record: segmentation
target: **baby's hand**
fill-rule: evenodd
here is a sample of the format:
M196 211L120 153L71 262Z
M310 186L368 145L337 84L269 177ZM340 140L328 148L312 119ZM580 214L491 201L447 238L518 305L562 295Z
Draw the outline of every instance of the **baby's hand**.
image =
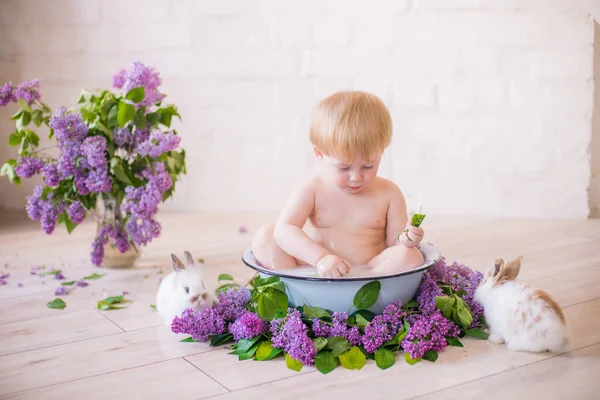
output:
M350 272L350 263L342 258L338 256L332 254L328 254L320 260L317 263L316 267L320 277L341 277L342 275Z
M424 235L424 231L422 228L413 226L410 220L406 225L405 229L399 238L400 243L408 247L418 247Z

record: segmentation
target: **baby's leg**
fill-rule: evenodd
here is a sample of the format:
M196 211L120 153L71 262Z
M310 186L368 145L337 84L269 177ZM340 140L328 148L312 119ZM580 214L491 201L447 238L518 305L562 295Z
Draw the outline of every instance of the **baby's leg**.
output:
M288 254L279 247L274 239L274 224L268 224L260 227L254 235L252 245L252 250L257 261L266 268L273 269L278 269L282 270L295 268L302 262L300 262L292 256Z
M389 274L401 272L415 268L424 264L424 259L420 251L416 248L411 248L401 245L396 245L386 249L380 254L369 261L368 266L372 268L372 273L377 275L380 274Z

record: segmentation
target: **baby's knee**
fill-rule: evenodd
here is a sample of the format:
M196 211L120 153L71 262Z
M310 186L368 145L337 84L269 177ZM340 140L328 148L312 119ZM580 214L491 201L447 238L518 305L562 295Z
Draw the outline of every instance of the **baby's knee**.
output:
M272 224L267 224L260 227L255 233L253 237L252 246L253 250L260 249L270 245L273 239L274 225Z

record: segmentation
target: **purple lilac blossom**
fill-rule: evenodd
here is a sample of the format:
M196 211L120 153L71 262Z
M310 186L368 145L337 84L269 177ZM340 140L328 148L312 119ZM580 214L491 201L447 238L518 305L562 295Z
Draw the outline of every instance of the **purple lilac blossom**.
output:
M127 92L135 88L144 87L144 98L139 105L148 107L161 101L165 96L158 92L158 87L161 83L161 79L157 71L152 68L146 66L138 61L133 62L128 70L120 70L113 78L113 86Z
M68 207L67 212L68 215L71 221L77 224L82 223L85 217L85 210L83 206L80 201L75 201Z
M60 174L59 173L58 168L55 164L51 163L45 166L43 170L43 174L45 182L49 187L55 187L59 185L61 180Z
M39 158L27 156L22 156L24 157L19 157L17 166L15 167L15 171L19 177L24 178L29 178L38 173L44 168L45 164Z
M157 158L162 154L173 150L177 148L181 141L181 137L177 135L172 131L166 132L162 132L159 130L153 130L148 139L138 144L136 150L142 156L149 156L153 158Z
M272 339L273 347L278 348L282 348L294 359L305 365L310 365L314 364L314 358L316 355L316 348L313 342L308 335L308 330L306 326L302 321L298 310L289 308L287 316L283 319L272 319L270 329L273 335Z
M229 332L233 334L235 342L241 339L251 339L256 336L265 333L267 329L267 324L257 315L251 312L244 312L236 321L229 326Z
M0 89L0 107L4 107L5 106L9 103L18 101L17 100L17 98L15 94L16 87L11 83L13 82L8 82L3 85Z

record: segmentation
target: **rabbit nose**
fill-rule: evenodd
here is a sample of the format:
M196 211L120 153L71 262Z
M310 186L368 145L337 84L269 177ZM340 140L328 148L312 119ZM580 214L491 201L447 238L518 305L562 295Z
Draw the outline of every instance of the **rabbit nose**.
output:
M206 292L202 294L202 298L203 300L207 300L208 298L208 292L207 294Z
M193 303L197 302L201 297L203 301L208 299L208 293L205 292L201 295L195 295L191 298L191 302Z

